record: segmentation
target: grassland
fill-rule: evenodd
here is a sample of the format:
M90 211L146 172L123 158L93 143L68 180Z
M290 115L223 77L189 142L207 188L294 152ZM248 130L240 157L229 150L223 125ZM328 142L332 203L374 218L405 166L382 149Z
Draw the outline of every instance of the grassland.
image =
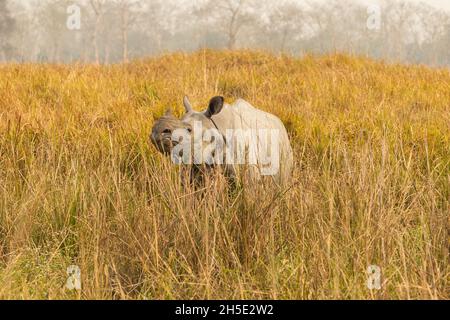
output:
M177 54L112 66L10 64L0 65L0 299L175 299L179 298L334 299L449 299L450 127L450 71L416 66L389 65L362 58L337 55L297 59L258 52L226 52L200 51L191 55ZM240 97L280 117L288 128L295 154L294 185L283 193L274 193L264 189L254 193L242 188L226 192L219 182L213 181L201 192L181 187L176 168L147 142L153 121L170 105L179 116L182 112L181 98L187 93L197 108L204 107L213 95L222 94L229 103ZM70 291L65 288L67 266L76 264L81 268L82 291ZM366 286L368 265L379 265L382 270L382 290L369 290Z

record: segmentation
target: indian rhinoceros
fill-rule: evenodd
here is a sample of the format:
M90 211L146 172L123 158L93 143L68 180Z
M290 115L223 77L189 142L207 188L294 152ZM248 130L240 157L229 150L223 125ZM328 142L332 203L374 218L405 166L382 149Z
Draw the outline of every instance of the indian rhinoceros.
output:
M202 111L195 111L188 98L184 97L183 101L185 113L180 120L168 112L154 123L151 135L151 140L158 150L166 155L170 154L174 162L192 164L194 175L203 172L199 167L204 166L210 169L220 167L227 176L237 180L244 172L253 181L258 181L264 176L268 176L278 185L285 185L290 180L293 163L293 154L287 132L281 120L276 116L258 109L243 99L239 99L232 104L226 104L223 97L215 97L211 99L207 108Z

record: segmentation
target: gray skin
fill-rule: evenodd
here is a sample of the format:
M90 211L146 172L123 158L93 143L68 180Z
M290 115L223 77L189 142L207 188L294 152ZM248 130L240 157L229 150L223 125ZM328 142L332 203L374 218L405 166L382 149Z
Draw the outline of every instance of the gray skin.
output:
M157 150L166 155L170 155L173 148L177 143L176 141L172 141L171 136L172 136L172 132L176 129L184 128L185 126L179 119L172 115L171 111L167 110L165 114L154 123L150 137L151 142L157 149Z
M171 140L171 132L176 129L187 129L192 135L192 129L195 121L201 122L203 130L214 129L218 130L221 135L226 138L226 129L276 129L279 133L278 141L280 158L280 170L274 175L269 177L278 185L284 185L290 180L292 171L293 161L293 155L292 150L287 132L281 120L275 116L253 107L247 102L241 99L238 100L232 105L225 104L223 97L216 97L212 98L207 109L199 112L193 109L187 97L183 101L186 112L180 120L168 113L157 121L154 126L152 132L152 141L159 151L167 155L177 143ZM221 165L225 175L234 179L243 172L240 165L232 164ZM260 169L258 165L249 166L245 173L249 175L250 180L257 181L261 179ZM196 166L191 169L191 181L196 180L195 176L205 172L200 168L205 166ZM209 169L220 165L213 165L205 167Z

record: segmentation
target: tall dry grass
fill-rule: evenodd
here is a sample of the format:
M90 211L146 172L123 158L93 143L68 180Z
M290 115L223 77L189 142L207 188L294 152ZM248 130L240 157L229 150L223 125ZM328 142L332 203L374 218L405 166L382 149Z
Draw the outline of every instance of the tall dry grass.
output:
M124 65L105 66L63 65L0 65L0 298L164 299L191 298L358 299L449 298L450 98L450 71L415 66L387 65L369 60L339 55L299 59L273 56L258 52L225 52L201 51L190 55L174 54ZM181 187L176 168L148 144L148 136L153 122L169 105L182 114L181 99L186 92L198 107L204 107L211 96L221 94L230 102L239 96L280 117L286 125L292 140L296 162L292 188L277 193L268 186L251 192L245 188L229 189L214 178L203 191ZM65 289L67 265L79 265L82 273L82 290L78 292ZM382 267L382 289L368 290L366 268L373 264Z

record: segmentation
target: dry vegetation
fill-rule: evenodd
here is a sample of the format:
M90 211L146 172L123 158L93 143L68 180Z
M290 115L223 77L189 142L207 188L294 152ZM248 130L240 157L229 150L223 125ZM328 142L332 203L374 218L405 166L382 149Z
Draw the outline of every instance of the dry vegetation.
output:
M177 54L116 66L0 65L0 298L165 299L187 298L366 299L392 299L405 298L448 299L449 258L450 136L450 71L413 66L387 65L365 59L336 55L318 58L293 59L254 52L223 52L201 51L191 55ZM240 96L280 117L288 127L296 158L294 183L290 189L277 193L263 187L255 193L240 187L227 191L214 180L205 190L196 191L181 188L176 168L147 142L153 121L170 105L181 115L181 98L187 92L197 107L204 107L211 96L222 93L229 103ZM83 289L79 293L65 290L66 267L71 264L80 265ZM366 288L366 268L372 264L380 265L383 272L383 288L377 292Z

